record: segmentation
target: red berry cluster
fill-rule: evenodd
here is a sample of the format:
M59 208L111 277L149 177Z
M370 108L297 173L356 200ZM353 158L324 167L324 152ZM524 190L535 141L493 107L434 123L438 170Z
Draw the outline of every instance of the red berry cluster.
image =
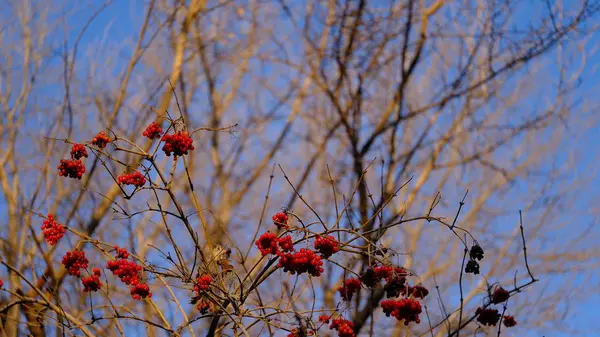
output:
M62 225L55 221L53 215L48 214L41 227L44 237L45 241L50 245L55 245L64 235L66 231L66 227Z
M118 178L118 182L121 184L128 185L132 185L137 187L141 187L146 183L146 179L143 174L137 171L134 172L129 174L122 173Z
M485 326L489 325L490 326L494 326L497 324L500 319L501 315L498 311L497 309L485 308L486 309L481 308L477 308L476 313L477 316L478 314L477 321L479 322Z
M263 256L270 254L278 254L278 238L276 234L269 232L265 232L267 233L262 234L259 238L255 243L258 248L261 252Z
M420 285L415 285L417 286L406 286L404 296L407 297L411 297L418 298L422 299L426 297L429 293L428 289Z
M107 268L115 275L120 278L121 281L127 285L131 285L130 292L133 298L137 300L152 296L148 285L140 281L140 273L143 268L132 261L127 260L129 253L125 249L115 246L117 253L117 259L108 261L107 264Z
M150 139L160 138L163 133L163 131L161 127L158 123L154 122L152 122L143 132L143 136L144 136Z
M177 133L164 135L162 139L165 143L162 149L168 157L172 153L177 156L187 155L189 150L194 150L193 141L188 132L182 131L178 131Z
M61 176L79 179L82 177L86 170L81 160L66 160L62 159L64 160L60 160L60 164L58 167L60 177Z
M195 283L194 290L195 291L199 294L204 291L208 290L213 281L213 280L212 276L208 275L204 275L202 276L197 278Z
M0 280L0 288L2 288L4 284L2 280Z
M496 288L492 296L491 302L494 304L498 304L502 303L506 301L510 298L510 293L502 287L497 287L499 288Z
M304 273L308 273L313 276L319 277L323 271L322 267L323 263L321 257L313 251L309 249L302 248L300 251L293 253L279 254L280 259L279 260L278 267L283 269L286 273L289 271L292 275L296 273L300 274Z
M331 235L325 236L318 236L315 241L314 245L315 249L319 251L319 252L323 258L328 258L339 251L339 244L337 240Z
M129 257L129 253L126 248L120 248L119 246L115 245L113 248L115 249L117 256L118 259L126 259Z
M353 327L354 327L352 322L343 318L335 318L337 319L333 319L331 324L329 328L338 331L338 336L341 337L355 337L356 335L353 329Z
M116 260L111 260L107 262L107 268L115 275L120 278L122 282L128 285L134 285L140 282L140 274L142 267L138 265L133 261L122 259Z
M513 327L518 324L517 323L514 317L515 316L507 315L505 316L504 317L503 322L506 327Z
M63 256L62 263L65 267L70 275L74 275L75 276L80 277L81 274L80 269L84 269L88 267L89 262L85 255L84 251L73 250L73 251L68 252Z
M81 278L82 283L84 287L84 292L88 292L92 291L96 292L98 290L102 287L102 283L99 278L101 274L101 272L99 268L93 268L92 270L93 274L90 276Z
M294 250L293 241L291 236L289 235L279 238L278 242L279 246L283 252L293 252Z
M409 298L406 298L398 300L385 300L380 303L385 314L388 318L390 315L394 317L399 321L404 320L404 325L408 326L410 322L420 323L419 315L422 311L421 304L416 300Z
M328 315L320 315L318 318L319 322L326 324L328 324L330 320L330 316Z
M288 227L288 223L289 219L287 214L283 212L280 212L273 215L272 219L275 225L276 226L280 229L285 228L287 229Z
M353 294L359 291L361 287L361 282L359 279L355 278L351 278L344 280L343 285L341 285L338 289L343 300L348 301L352 299Z
M80 159L84 157L86 158L88 157L88 153L85 146L82 144L73 144L70 154L72 159L76 160Z
M152 294L148 285L144 283L137 283L130 289L130 293L134 299L139 300L143 298L150 297L152 297Z
M103 131L99 133L92 139L91 143L101 149L104 149L108 143L112 142L112 140L107 136L105 132L104 133Z

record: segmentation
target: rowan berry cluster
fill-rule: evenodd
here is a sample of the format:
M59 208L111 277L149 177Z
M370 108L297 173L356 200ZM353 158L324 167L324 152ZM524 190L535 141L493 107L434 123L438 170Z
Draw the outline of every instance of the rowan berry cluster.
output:
M73 144L70 154L71 154L71 158L75 160L78 160L84 157L86 158L88 157L88 153L86 148L85 145L81 144Z
M477 308L476 313L477 317L477 321L485 326L495 326L498 322L501 316L497 309L487 308Z
M121 184L128 185L132 185L137 187L141 187L146 183L146 179L143 174L137 171L135 171L135 172L127 174L123 173L118 178L118 182Z
M212 276L208 275L204 275L197 278L195 283L194 290L198 293L204 292L204 291L208 290L213 281L213 280Z
M84 269L88 267L89 262L85 255L84 251L73 250L73 251L68 252L63 256L62 263L65 267L70 275L80 277L81 274L80 269Z
M116 260L111 260L107 262L107 268L124 283L131 286L130 293L133 298L137 300L152 296L149 286L141 281L141 275L142 267L133 261L127 260L129 253L123 248L115 247L117 253Z
M318 318L319 322L326 324L328 324L330 320L330 316L328 315L320 315Z
M283 212L280 212L273 215L272 219L274 223L275 226L280 229L285 228L287 229L289 227L288 223L289 219L287 214Z
M45 241L50 245L54 245L63 237L66 232L66 228L62 225L57 222L51 214L48 214L41 227L44 237Z
M333 319L331 324L329 328L338 332L338 337L355 337L356 335L353 329L354 327L353 323L350 321L340 317L340 318Z
M0 280L0 288L2 288L4 284L2 280Z
M410 322L420 323L419 315L422 311L421 304L417 300L410 298L404 298L399 300L385 300L381 302L381 306L385 315L389 317L390 315L394 317L399 321L404 320L404 325L408 326Z
M291 236L289 235L279 238L278 243L279 246L283 252L293 252L294 250L293 241Z
M314 245L315 249L319 251L319 252L323 258L328 258L339 251L339 244L335 238L330 235L325 236L318 236L315 241Z
M81 160L69 160L61 159L58 168L60 177L61 176L78 179L81 179L86 170Z
M101 272L99 268L93 268L92 270L93 274L88 277L84 277L80 279L84 287L84 292L88 292L92 291L96 292L98 290L102 287L102 283L99 278L101 274Z
M174 134L168 134L163 136L161 140L165 142L162 149L168 157L172 154L175 156L187 155L189 150L194 150L193 141L188 132L183 131L179 131Z
M514 317L514 316L509 315L505 315L503 319L503 324L507 327L513 327L517 325L517 323Z
M491 303L495 304L499 304L504 302L508 300L510 297L510 293L502 287L497 287L499 288L496 288L492 296Z
M298 252L292 253L278 254L279 258L278 267L283 269L285 272L289 272L293 275L297 273L298 275L306 273L316 277L320 276L323 271L322 267L323 263L321 257L313 251L309 249L302 248Z
M343 300L348 301L352 299L354 293L358 292L360 290L361 286L361 282L359 279L355 278L351 278L344 280L343 284L338 288L338 290Z
M113 141L109 138L103 130L102 132L100 132L92 139L91 143L101 149L104 149L107 145L109 143Z
M150 139L156 139L160 138L163 133L162 127L157 123L156 122L152 122L143 132L143 136L144 136Z

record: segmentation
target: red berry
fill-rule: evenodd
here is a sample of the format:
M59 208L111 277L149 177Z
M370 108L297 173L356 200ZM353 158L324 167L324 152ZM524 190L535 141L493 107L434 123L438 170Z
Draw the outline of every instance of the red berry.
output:
M80 269L84 269L88 267L88 260L85 256L85 252L83 251L75 250L68 252L63 256L62 263L65 267L70 275L73 275L79 277L80 275Z
M100 280L98 275L90 275L92 276L82 278L81 280L84 287L84 292L88 292L92 291L96 292L98 290L102 287L102 283Z
M118 182L121 184L128 185L132 185L138 187L142 187L146 183L146 179L143 174L137 171L134 172L129 174L122 173L118 178Z
M477 317L477 321L484 325L495 326L498 322L501 316L497 309L487 309L477 308L476 313Z
M2 280L0 280L0 288L4 287L2 286L4 285Z
M93 268L92 271L93 274L97 276L101 276L101 269L99 268Z
M361 283L359 279L355 278L350 278L346 280L345 280L342 286L341 285L338 289L343 300L348 301L352 299L353 294L359 291L361 287Z
M283 268L285 272L290 272L292 275L296 273L300 274L304 273L308 273L313 276L319 277L323 271L322 267L323 263L321 257L311 250L303 248L299 251L294 253L279 253L279 258L278 267Z
M204 292L204 291L208 290L213 281L213 280L212 276L208 275L204 275L196 279L196 283L194 287L194 291L198 293Z
M117 258L120 259L127 259L129 255L129 253L126 248L121 248L118 246L114 246L115 251L116 249L117 254Z
M502 287L499 287L495 289L495 290L492 297L492 303L494 304L498 304L502 303L506 301L510 298L510 293Z
M112 141L103 131L99 133L92 139L91 143L101 149L104 149L108 143L112 142Z
M328 315L320 315L318 319L320 323L321 322L327 324L328 324L330 320L330 316Z
M136 284L132 286L130 292L133 298L137 300L148 297L152 297L152 294L148 285L144 283L136 283Z
M329 328L333 330L337 330L338 332L338 336L341 337L355 337L356 335L353 329L353 327L354 327L352 322L343 318L335 318L337 319L333 319L331 324Z
M515 316L505 315L503 319L503 324L507 327L513 327L518 324L517 323L514 317Z
M128 285L134 285L140 282L140 272L143 268L132 261L120 259L118 260L112 260L107 262L107 268L112 271L113 274L120 278L122 282Z
M58 167L60 177L61 176L79 179L82 177L86 170L81 160L60 160L60 164Z
M47 214L47 219L43 221L41 228L44 236L45 241L50 245L55 245L64 235L66 231L66 227L56 222L51 214Z
M287 214L283 212L280 212L273 215L272 219L274 223L279 229L284 228L288 228L288 223L289 219Z
M279 246L283 252L290 252L294 251L293 241L290 235L287 235L287 236L280 238L279 238L278 242Z
M88 157L88 154L86 148L83 144L73 144L71 150L71 155L72 159L77 160L82 158L83 157Z
M156 122L152 122L143 132L143 136L144 136L150 139L159 138L160 138L163 133L161 126L157 123Z
M188 132L182 131L178 131L177 133L173 134L164 135L161 140L165 142L162 149L168 157L172 153L177 156L187 155L189 150L194 150L193 141Z
M390 315L394 317L399 321L404 320L404 325L408 326L410 322L420 323L419 315L422 311L421 304L416 300L409 298L406 298L398 300L385 300L380 303L385 314L388 318Z
M262 234L259 238L255 243L261 252L263 256L270 254L278 254L278 239L276 234L269 232L265 232L267 233Z
M339 251L339 245L335 238L330 235L325 236L318 236L315 241L314 245L315 249L319 251L319 252L323 258L328 258Z
M196 306L196 307L200 312L203 315L210 311L211 311L211 307L212 307L210 302L206 300L200 300Z

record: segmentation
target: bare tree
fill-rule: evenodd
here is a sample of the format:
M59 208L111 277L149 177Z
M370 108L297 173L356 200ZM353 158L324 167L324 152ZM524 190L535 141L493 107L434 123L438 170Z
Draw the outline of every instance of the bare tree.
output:
M597 125L594 97L580 83L600 7L597 1L310 1L150 1L129 4L94 1L78 6L59 1L6 1L0 32L0 209L8 215L0 221L4 295L0 310L3 335L238 335L335 334L318 316L347 319L356 335L430 335L505 334L507 327L484 327L481 310L496 308L501 316L515 315L520 329L559 329L563 307L546 303L566 303L588 293L544 290L549 286L572 290L575 281L564 275L597 271L598 255L588 244L597 238L592 228L565 231L565 209L586 198L580 191L588 181L563 179L580 161L566 162L561 150L578 144L577 136ZM291 276L282 242L290 234L297 254L302 247L320 254L324 271ZM387 297L415 300L417 284L429 289L429 295L417 301L422 308L420 323L385 317ZM195 149L174 156L162 152L167 139L150 139L142 134L153 121L167 134L189 136ZM150 287L151 299L122 284L107 263L133 263L141 268L134 283ZM78 278L60 263L66 252L86 251L89 266ZM86 165L81 179L59 178L56 166L69 157ZM84 278L93 283L94 267L103 267L99 292L82 292ZM255 243L267 232L277 236L274 255ZM67 230L53 246L40 228L44 222L54 231ZM368 276L384 267L401 268L371 283ZM340 250L331 256L314 246L317 239ZM494 293L501 288L509 290L508 300L494 304ZM89 157L75 158L70 149L82 143ZM472 256L473 246L485 249L483 261ZM102 131L110 143L93 141ZM277 212L286 225L269 220ZM389 290L401 278L402 290ZM361 281L358 290L352 288L353 277ZM468 273L476 262L481 274ZM99 22L107 22L106 31L98 29ZM114 245L128 249L127 258Z

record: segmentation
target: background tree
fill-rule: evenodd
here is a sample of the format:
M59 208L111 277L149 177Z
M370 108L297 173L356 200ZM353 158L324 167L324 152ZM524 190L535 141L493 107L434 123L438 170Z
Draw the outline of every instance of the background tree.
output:
M404 332L404 323L386 318L380 309L384 288L363 289L350 301L341 301L338 288L351 272L361 275L376 258L408 269L432 292L424 301L428 317L409 329L415 335L498 333L469 320L496 284L509 288L540 279L524 296L511 297L508 307L520 324L511 331L519 334L559 329L574 333L575 326L562 323L572 304L589 297L598 262L595 241L593 193L595 149L588 147L597 124L595 83L586 77L594 71L598 1L172 1L117 2L7 1L1 12L0 47L0 165L2 252L4 289L3 328L6 336L81 333L97 335L193 333L233 335L244 325L250 335L287 334L295 326L306 326L295 317L311 317L317 323L318 310L338 309L360 335L396 335ZM322 277L291 276L277 271L258 285L243 304L246 308L284 310L272 319L232 319L233 305L213 310L222 314L203 318L189 301L196 265L210 274L222 269L214 264L230 248L229 261L238 277L271 269L253 243L272 225L269 217L285 207L294 226L318 233L322 222L342 243L357 238L351 250L328 261ZM106 295L82 293L82 283L59 264L63 255L77 247L86 250L91 266L105 266L111 248L100 243L126 247L141 263L154 300L136 301L109 271L102 274ZM141 134L151 121L192 132L195 149L175 162ZM57 165L70 155L71 144L89 141L102 130L115 141L104 149L90 144L81 181L58 177ZM479 276L464 275L466 233L452 234L453 225L469 231L486 251ZM41 215L51 214L70 231L55 247L43 242ZM117 177L134 169L146 174L156 184L134 193L117 183ZM528 268L524 267L523 238L527 240ZM521 236L519 210L523 210L525 236ZM157 153L156 160L146 161L140 153Z

